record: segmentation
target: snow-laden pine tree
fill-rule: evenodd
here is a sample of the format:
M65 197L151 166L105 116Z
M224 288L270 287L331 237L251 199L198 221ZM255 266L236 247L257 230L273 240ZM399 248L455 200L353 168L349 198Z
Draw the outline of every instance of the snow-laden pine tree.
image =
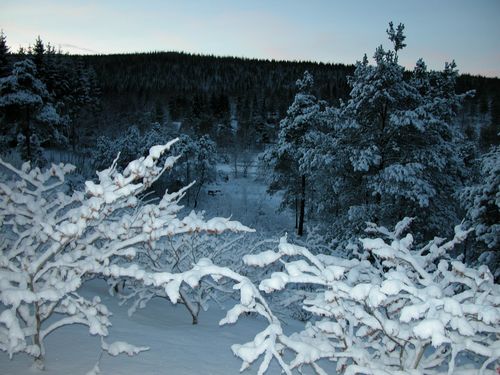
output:
M263 154L263 162L266 168L270 168L273 172L270 177L269 191L272 193L278 191L284 191L282 207L294 207L296 212L297 234L303 235L306 202L309 198L308 192L313 190L307 182L310 170L301 167L301 160L310 148L306 141L306 137L309 132L319 127L322 120L322 114L325 104L317 99L313 92L314 81L312 75L306 71L301 79L297 80L296 85L298 90L293 102L287 111L286 117L282 120L281 119L277 142Z
M58 131L57 124L61 119L51 102L51 98L44 83L37 76L37 71L34 63L28 59L15 63L10 75L0 79L0 108L10 114L14 113L15 121L11 121L12 125L16 128L18 143L23 159L35 162L40 162L43 157L41 153L40 144L50 138L59 142L63 142L65 137Z
M329 213L339 213L339 228L349 228L356 233L362 230L366 221L372 221L387 225L391 225L408 214L418 217L418 225L423 233L446 230L449 222L458 221L455 202L451 197L459 184L463 166L462 157L456 144L456 136L452 121L465 95L455 94L457 72L455 63L446 64L443 72L429 72L424 62L420 59L411 75L405 74L405 68L399 64L398 54L405 45L404 27L400 24L396 29L391 22L387 31L393 47L387 50L380 46L376 49L372 66L366 56L356 66L354 74L349 80L351 88L349 100L341 104L340 108L332 113L328 129L314 138L318 143L317 150L312 149L310 159L330 172L330 193L340 192Z
M167 272L157 273L142 269L133 261L137 253L145 246L154 246L155 242L165 237L196 232L220 233L226 230L249 231L238 222L217 218L206 221L195 212L183 218L178 218L177 198L182 192L164 195L157 204L142 202L140 195L167 169L172 167L177 157L170 156L160 165L159 158L176 140L162 146L152 146L146 156L130 162L123 172L118 172L116 159L111 167L97 173L98 182L85 182L85 191L68 191L65 185L65 175L75 168L69 165L54 165L43 171L25 162L20 170L0 159L0 164L6 174L0 185L0 294L0 348L12 357L15 353L24 352L33 357L37 366L42 368L45 351L44 339L59 328L72 324L82 324L88 326L91 335L107 336L110 313L97 296L89 300L78 293L84 281L99 275L116 278L126 277L135 279L154 288L165 287L165 293L170 296L172 275ZM103 349L110 351L108 345L103 344Z

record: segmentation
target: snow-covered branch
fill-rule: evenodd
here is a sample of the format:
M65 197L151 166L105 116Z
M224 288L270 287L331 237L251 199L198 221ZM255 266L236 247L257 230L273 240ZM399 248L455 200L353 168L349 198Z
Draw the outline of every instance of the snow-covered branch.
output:
M178 203L185 190L165 194L158 204L140 202L137 195L144 193L166 169L171 169L177 157L170 156L160 163L162 155L177 141L173 140L165 145L151 147L147 155L129 163L122 173L118 172L115 161L110 168L97 173L98 181L86 181L85 192L68 192L64 176L75 168L69 165L54 165L43 171L25 162L20 170L0 159L0 165L10 174L8 180L0 183L0 232L3 242L0 255L0 301L4 308L0 317L0 349L8 352L10 356L23 351L35 357L38 366L43 368L44 338L53 331L69 324L83 324L89 327L89 334L107 336L110 312L98 299L88 300L75 293L86 279L100 274L110 276L126 275L158 287L170 281L169 277L160 277L150 270L143 270L131 263L141 248L154 247L157 241L180 234L201 232L220 233L227 231L251 231L237 222L222 218L215 218L205 221L202 216L193 212L182 219L176 217L181 208Z
M235 282L234 288L240 291L240 303L233 307L221 323L234 323L243 312L253 311L266 318L270 325L250 342L242 345L232 345L233 352L243 360L242 370L262 357L259 374L266 372L270 361L275 358L286 373L310 365L317 374L326 374L321 359L335 362L337 371L346 374L409 374L467 373L494 374L493 364L498 362L499 354L500 291L487 267L471 268L449 256L451 247L465 239L467 232L457 225L454 238L447 242L437 239L422 247L414 246L412 234L403 235L412 220L404 218L393 231L371 224L368 231L383 238L361 238L364 251L359 257L347 260L323 254L316 256L303 247L290 244L284 236L281 240L277 251L267 251L243 257L247 265L263 267L279 262L283 269L260 282L258 290L247 280L227 269L221 269L208 261L200 261L192 270L172 277L174 291L178 289L181 280L194 287L203 276L227 277ZM303 301L303 308L313 314L302 331L285 336L279 321L266 303L262 292L269 293L287 288L296 288L303 284L312 285L314 289ZM171 290L169 295L175 301L179 294ZM473 357L475 365L465 359ZM372 257L378 261L369 262Z

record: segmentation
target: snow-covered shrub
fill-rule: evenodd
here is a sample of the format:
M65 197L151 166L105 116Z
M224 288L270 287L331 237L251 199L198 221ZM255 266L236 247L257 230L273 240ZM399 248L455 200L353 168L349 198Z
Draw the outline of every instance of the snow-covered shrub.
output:
M162 154L170 148L175 140L163 146L152 146L147 156L130 162L121 174L117 170L115 161L111 167L97 173L99 182L86 181L85 192L69 192L65 190L65 175L75 168L70 165L55 165L44 171L25 163L20 170L0 159L0 164L10 175L6 181L0 182L0 288L0 349L11 355L22 351L34 357L36 365L43 368L44 340L54 330L69 324L88 325L90 334L107 336L110 313L98 297L87 299L79 295L78 291L83 281L93 276L119 277L124 276L136 278L151 286L164 285L173 279L166 273L158 274L141 270L138 265L130 262L115 265L115 258L133 260L139 248L149 245L162 238L184 233L203 231L218 233L228 230L244 231L249 229L236 222L218 218L207 221L194 213L182 219L177 218L176 195L166 193L158 204L143 204L137 196L146 190L167 169L171 168L177 157L169 156L161 166L158 161Z
M138 250L137 259L142 268L154 272L184 272L190 270L201 258L207 258L220 266L226 266L237 272L242 272L242 256L249 251L247 244L251 239L249 235L228 233L217 235L206 233L194 233L165 238L152 246L148 245ZM208 309L210 300L220 305L224 299L234 293L230 286L228 281L217 283L208 279L203 279L195 290L184 283L180 287L180 301L186 308L191 315L193 324L197 324L200 311ZM117 290L122 303L134 301L128 311L129 315L134 313L137 308L144 308L153 297L168 298L165 289L161 287L156 288L148 286L132 278L124 280L111 280L112 291ZM183 197L182 191L175 199L175 204ZM190 215L196 215L192 211ZM124 289L120 290L122 284ZM219 220L225 219L215 218Z
M207 135L195 139L185 134L181 134L171 151L180 156L170 172L168 185L165 181L155 184L154 189L163 191L166 187L178 189L195 181L191 189L185 191L185 199L188 206L192 204L195 209L200 197L201 188L216 179L216 169L217 151L215 142ZM125 133L119 136L113 137L102 136L97 139L96 147L92 152L92 164L97 169L104 168L111 164L118 152L120 152L120 158L117 169L122 170L130 161L146 154L148 149L156 144L161 144L172 138L169 130L155 122L143 135L136 126L129 127Z
M455 227L455 237L447 242L441 238L436 238L422 247L414 246L412 234L402 235L412 220L407 218L397 224L394 231L371 224L369 231L385 238L361 238L364 254L348 260L326 255L313 255L307 248L288 243L286 237L282 237L277 251L269 251L243 257L247 265L263 267L280 261L285 269L261 281L258 289L246 279L225 268L219 268L202 259L191 271L175 276L195 286L203 276L227 277L237 282L234 288L240 290L242 301L229 311L222 324L235 322L242 312L254 311L266 318L270 324L250 342L232 347L234 354L243 360L242 371L263 355L258 374L265 373L271 360L275 357L286 374L309 364L319 374L326 374L318 361L325 359L336 363L337 371L346 374L477 374L493 374L499 358L500 291L487 267L471 268L449 257L448 253L454 245L464 240L467 234L460 226ZM314 314L315 318L308 322L303 331L285 335L279 321L266 303L260 291L268 293L303 284L316 285L316 292L303 301L304 308ZM294 358L287 363L288 353L294 354ZM174 300L180 297L175 287Z

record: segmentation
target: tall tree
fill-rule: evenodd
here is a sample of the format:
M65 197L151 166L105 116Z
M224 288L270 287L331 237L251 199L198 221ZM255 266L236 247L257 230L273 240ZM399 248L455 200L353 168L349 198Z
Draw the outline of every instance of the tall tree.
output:
M405 68L399 64L398 54L405 46L404 25L395 26L390 22L387 32L393 47L388 50L379 45L373 57L375 64L371 65L365 55L362 61L358 62L353 76L349 80L351 90L349 100L342 103L338 109L329 111L330 121L324 135L315 135L318 145L308 157L331 173L329 180L333 191L337 191L337 201L330 208L330 213L339 212L341 227L351 229L353 234L364 229L366 220L390 226L406 215L416 216L421 232L446 230L450 221L458 221L456 202L451 197L460 183L460 175L463 171L463 161L455 142L455 131L452 126L452 122L466 94L459 95L454 92L458 74L455 63L446 64L443 72L429 72L424 62L419 59L411 76L405 75ZM314 180L324 179L324 174Z
M480 135L480 144L483 149L487 151L491 147L500 145L500 93L497 92L492 98L491 102L490 117L490 123L487 125L481 128Z
M33 60L40 75L43 75L44 71L44 64L46 49L44 44L40 36L38 36L32 49L33 59Z
M474 253L469 256L477 256L481 249L487 249L489 257L484 258L483 262L487 264L493 272L497 281L500 277L500 271L499 267L500 259L500 172L500 146L494 146L489 153L484 155L481 161L480 175L476 184L465 189L461 193L461 202L466 211L466 216L467 222L474 230L476 238L480 243L476 244Z
M7 46L6 37L3 31L4 30L0 30L0 77L3 77L9 74L10 69L9 66L8 56L9 52L9 47Z
M306 145L306 136L308 132L319 126L322 120L321 114L325 104L319 101L312 92L314 84L313 76L307 70L301 79L296 82L298 91L292 104L289 108L286 116L280 123L280 128L277 143L265 151L263 159L264 163L270 166L274 172L269 187L271 193L281 190L285 191L282 206L296 207L297 234L302 236L304 225L306 200L308 196L307 176L309 172L301 167L301 160L308 151Z
M51 103L51 99L45 85L41 80L37 78L37 71L34 64L31 60L27 59L16 63L15 62L11 75L0 79L0 108L17 113L18 135L22 155L25 160L36 161L40 161L41 153L40 154L39 144L49 137L57 139L63 139L62 135L58 132L56 125L60 118L54 107Z

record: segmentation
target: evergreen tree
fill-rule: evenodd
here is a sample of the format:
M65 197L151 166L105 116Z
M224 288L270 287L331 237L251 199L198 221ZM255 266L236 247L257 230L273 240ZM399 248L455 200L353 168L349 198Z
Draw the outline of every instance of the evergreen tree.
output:
M500 93L496 93L493 97L491 101L490 118L490 123L482 128L480 132L480 144L483 150L488 150L492 146L496 146L500 145Z
M41 77L42 76L43 76L45 72L44 67L45 54L46 50L45 45L39 35L36 40L33 49L32 47L33 60L36 66L37 70Z
M429 72L424 62L419 59L411 76L406 78L404 68L398 63L398 54L405 46L404 26L400 24L396 29L391 22L387 31L394 48L386 50L380 45L374 53L375 65L370 65L366 56L356 66L354 74L349 80L351 88L350 99L340 105L339 110L329 110L330 121L324 132L314 136L319 145L308 156L308 164L323 165L323 170L315 176L314 181L329 181L331 191L338 192L336 202L328 202L330 213L335 215L340 226L350 228L353 234L362 230L368 221L390 226L406 215L415 216L422 232L446 229L450 221L458 221L456 202L450 198L459 184L464 166L460 149L455 142L456 134L451 124L466 94L459 95L454 92L458 74L455 63L446 64L443 72Z
M481 249L485 249L489 251L488 256L481 259L488 265L495 275L496 280L500 277L500 270L498 266L500 259L499 247L500 241L500 146L494 146L490 152L484 155L481 161L480 175L478 179L478 183L461 191L461 201L462 205L466 210L466 216L468 223L474 230L477 240L481 244L476 244L474 253L468 256L477 256Z
M3 77L9 74L10 69L9 66L8 56L9 52L9 48L6 43L6 37L3 31L4 30L0 30L0 77Z
M295 207L296 213L297 235L303 235L306 201L309 188L306 183L309 171L301 167L301 161L308 150L306 139L307 133L320 126L322 119L321 113L325 104L319 101L312 93L314 82L312 75L306 71L301 79L296 82L298 91L292 104L289 108L286 116L280 123L280 128L277 143L268 149L263 156L264 163L272 168L274 172L269 187L271 193L284 189L282 206Z
M66 114L69 125L69 131L68 135L73 151L75 151L79 142L80 136L78 120L84 109L96 110L99 104L99 99L100 91L96 80L95 73L92 69L85 66L81 57L75 61L63 60L60 55L59 63L56 62L55 69L59 74L63 82L66 82L66 86L56 90L56 96L61 104L62 110Z
M40 162L41 154L39 145L50 137L61 142L63 139L56 126L60 119L60 117L51 103L51 99L45 85L41 80L37 78L37 71L34 64L31 60L28 59L15 63L11 75L0 79L0 108L6 111L12 111L17 115L13 118L16 118L19 146L21 146L21 153L23 158L27 160Z
M456 154L451 123L464 96L454 93L457 74L455 63L446 64L443 72L428 72L423 61L418 61L410 80L405 80L403 67L399 65L397 52L404 47L403 25L399 25L396 32L390 23L388 34L394 46L393 50L385 51L381 46L374 52L375 66L368 65L366 60L357 66L354 76L350 82L352 86L351 98L343 108L344 114L349 121L354 121L356 125L348 128L344 136L357 141L350 157L353 170L362 174L360 187L366 201L359 204L373 207L371 220L389 225L409 214L418 217L425 230L445 229L450 220L458 221L453 203L449 198L458 184L461 165L460 155Z

